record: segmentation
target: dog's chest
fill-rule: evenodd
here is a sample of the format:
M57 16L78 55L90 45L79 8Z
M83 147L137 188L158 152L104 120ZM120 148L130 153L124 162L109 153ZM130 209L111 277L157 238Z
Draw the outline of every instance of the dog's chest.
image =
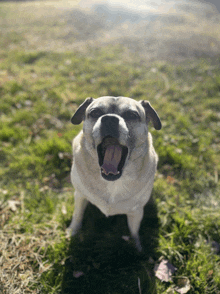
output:
M140 199L142 195L143 191L139 190L139 192L135 193L134 188L129 190L129 186L119 180L117 184L114 182L107 183L105 186L105 189L100 189L96 195L90 195L89 200L101 210L106 216L118 214L126 214L138 209L140 205L142 206Z
M112 193L112 190L111 193L106 192L108 193L102 195L101 201L97 198L94 199L94 203L106 216L118 214L124 214L128 213L132 211L136 208L135 198L130 196L132 195L125 195L122 193L118 192Z
M128 200L130 198L129 195L129 194L122 182L118 181L120 182L116 184L117 183L113 182L107 183L106 188L106 195L107 201L110 205L113 204L113 205L117 203L117 202L124 201Z

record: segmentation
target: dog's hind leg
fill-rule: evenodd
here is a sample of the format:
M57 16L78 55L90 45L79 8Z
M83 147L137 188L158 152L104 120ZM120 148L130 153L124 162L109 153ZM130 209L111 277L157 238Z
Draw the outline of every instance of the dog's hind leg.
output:
M75 195L74 210L71 223L67 230L70 235L73 236L76 234L81 227L82 226L82 222L85 209L88 203L88 201L84 198L80 196L82 195L76 195L78 194L76 191Z
M140 253L142 250L142 248L139 235L139 230L140 226L143 216L143 209L139 210L138 210L131 213L127 214L128 225L131 235L135 241L136 248L137 248Z

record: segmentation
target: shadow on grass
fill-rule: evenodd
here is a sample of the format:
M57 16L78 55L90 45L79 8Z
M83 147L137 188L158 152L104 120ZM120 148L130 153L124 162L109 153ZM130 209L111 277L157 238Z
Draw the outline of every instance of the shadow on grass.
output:
M157 293L155 284L155 280L152 263L150 263L150 258L156 258L156 249L158 241L158 230L159 226L156 205L151 199L145 207L145 211L140 230L141 241L143 249L143 253L138 253L131 240L125 241L121 236L129 236L126 216L122 215L112 216L107 218L93 205L89 204L85 212L83 224L81 231L75 236L71 240L69 248L68 257L65 264L65 268L62 285L62 294L87 294L98 293L112 294L145 293L153 294ZM77 273L80 277L76 278Z

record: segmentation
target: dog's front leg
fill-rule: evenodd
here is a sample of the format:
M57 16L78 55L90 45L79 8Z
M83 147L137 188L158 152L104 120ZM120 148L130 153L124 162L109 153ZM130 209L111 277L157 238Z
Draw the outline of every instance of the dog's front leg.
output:
M139 209L141 210L137 210L131 213L127 214L128 225L131 235L135 241L135 242L136 247L140 253L142 250L142 248L139 235L139 230L140 226L143 216L143 209Z
M68 233L72 236L74 236L81 227L82 226L82 222L85 209L88 203L88 201L84 198L80 196L82 195L76 195L79 193L75 193L74 204L74 210L71 223L67 230L68 230Z

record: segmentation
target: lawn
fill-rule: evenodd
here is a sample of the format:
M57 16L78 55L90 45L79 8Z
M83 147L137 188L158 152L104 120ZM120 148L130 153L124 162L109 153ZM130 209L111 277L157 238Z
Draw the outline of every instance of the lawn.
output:
M41 12L45 7L37 6L35 16L32 12L34 3L22 4L18 8L25 14L20 24L15 16L18 3L1 3L0 72L0 256L0 292L5 294L12 293L107 293L111 294L140 293L164 293L215 294L220 293L220 188L219 184L220 162L220 56L189 58L174 63L164 59L150 60L115 42L96 47L83 44L83 48L69 49L69 44L75 40L80 41L76 30L68 36L67 47L60 50L48 49L48 38L62 45L65 39L61 32L67 33L62 10L51 9L47 21ZM139 100L148 99L160 116L163 126L162 131L156 131L150 126L155 148L160 158L151 202L145 207L145 213L140 232L144 251L139 255L130 239L125 216L104 217L98 209L90 205L86 211L82 231L72 239L67 237L65 231L70 222L74 206L74 190L70 183L71 151L71 141L83 126L72 126L69 120L79 104L88 96L96 98L103 95L126 96ZM166 260L176 268L169 281L165 282L156 277L155 268L162 260ZM36 30L30 34L30 28Z

